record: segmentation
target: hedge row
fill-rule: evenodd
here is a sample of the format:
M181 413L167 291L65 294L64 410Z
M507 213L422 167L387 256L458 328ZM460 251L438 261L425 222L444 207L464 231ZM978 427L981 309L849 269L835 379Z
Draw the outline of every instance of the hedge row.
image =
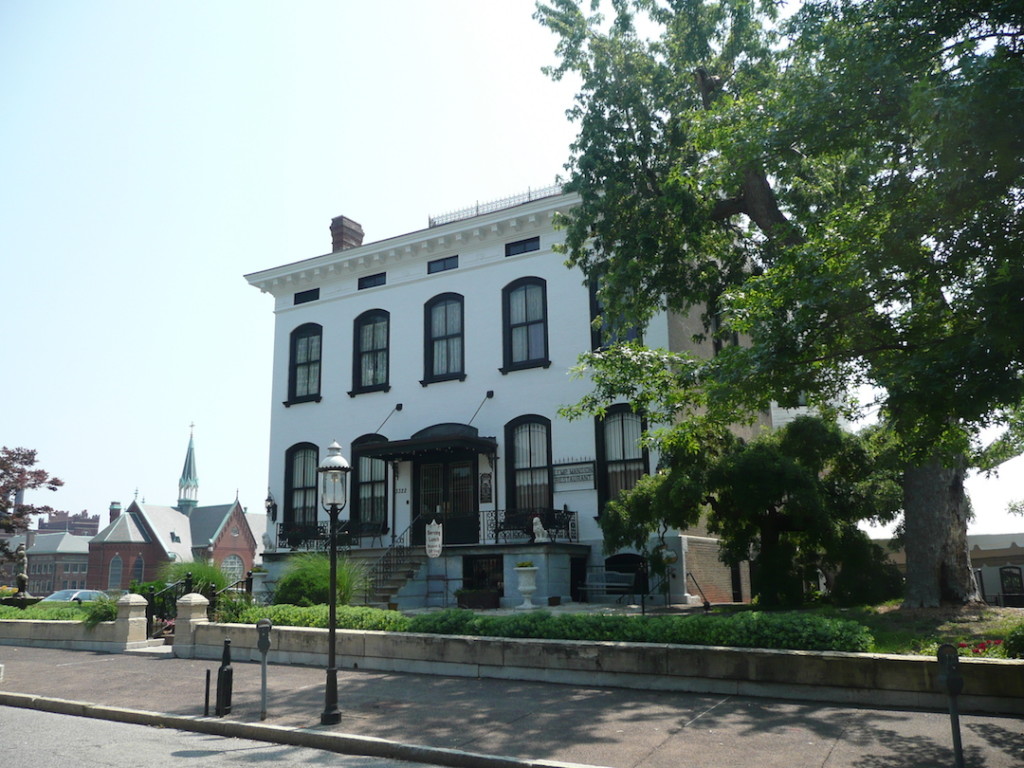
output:
M480 615L468 610L452 609L409 617L397 612L361 607L338 606L337 627L344 629L519 638L660 643L798 650L870 651L874 641L868 629L855 621L800 614L746 612L730 615L698 615L682 617L647 617L622 615L554 614L544 611L507 615ZM228 617L231 622L251 624L262 618L268 618L277 626L327 627L327 606L278 606L249 606Z

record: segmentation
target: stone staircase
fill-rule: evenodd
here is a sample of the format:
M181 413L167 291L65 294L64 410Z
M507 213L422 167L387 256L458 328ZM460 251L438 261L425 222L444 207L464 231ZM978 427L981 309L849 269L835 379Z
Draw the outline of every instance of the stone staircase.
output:
M420 547L418 553L408 552L393 563L386 578L380 579L374 588L367 593L354 596L352 604L385 609L395 602L395 596L409 582L416 579L419 572L428 559ZM350 550L348 558L365 563L369 572L388 550L380 548Z

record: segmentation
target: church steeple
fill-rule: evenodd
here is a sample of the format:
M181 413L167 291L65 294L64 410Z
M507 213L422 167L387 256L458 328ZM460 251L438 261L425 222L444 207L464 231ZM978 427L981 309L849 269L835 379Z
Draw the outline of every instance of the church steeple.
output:
M184 465L181 477L179 481L179 496L177 509L187 516L197 506L198 494L198 478L196 472L196 466L193 435L194 429L194 423L190 427L190 436Z

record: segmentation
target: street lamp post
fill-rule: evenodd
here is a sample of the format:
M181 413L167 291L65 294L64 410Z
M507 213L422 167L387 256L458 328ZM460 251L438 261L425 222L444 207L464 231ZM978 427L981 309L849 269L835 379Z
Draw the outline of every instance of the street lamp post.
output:
M321 478L321 501L324 508L329 514L329 550L330 568L328 629L329 633L328 663L326 674L325 707L321 717L321 725L335 725L341 722L341 712L338 707L336 652L337 553L337 539L339 514L346 504L347 475L351 468L348 462L341 453L341 446L334 441L328 448L328 454L318 467Z

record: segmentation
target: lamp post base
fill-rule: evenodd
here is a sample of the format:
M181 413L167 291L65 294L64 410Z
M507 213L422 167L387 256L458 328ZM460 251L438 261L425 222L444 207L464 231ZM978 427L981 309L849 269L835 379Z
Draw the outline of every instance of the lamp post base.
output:
M336 725L340 723L342 718L342 714L338 707L337 684L337 670L335 667L327 668L327 674L325 698L325 707L320 719L322 725Z

